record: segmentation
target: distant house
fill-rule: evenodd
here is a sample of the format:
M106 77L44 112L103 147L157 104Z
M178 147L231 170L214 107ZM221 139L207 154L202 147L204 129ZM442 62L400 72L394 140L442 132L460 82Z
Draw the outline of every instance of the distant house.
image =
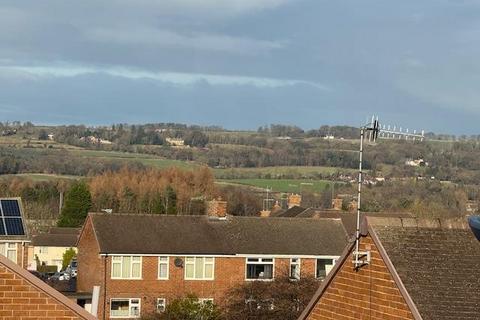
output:
M94 320L94 317L72 301L57 291L52 288L29 272L19 266L8 259L0 255L0 313L1 319L38 319L61 320L75 320L79 319Z
M29 241L30 243L27 227L25 223L24 214L20 198L0 198L0 254L6 257L23 268L26 268L27 264L27 248Z
M412 159L405 161L405 163L406 166L419 167L425 167L429 165L430 164L423 159L417 159L413 160Z
M93 144L109 145L113 143L112 142L108 140L100 138L98 138L94 136L88 136L84 137L81 137L80 139L81 141Z
M76 245L80 231L80 228L67 228L51 227L47 233L42 233L32 236L32 241L28 251L28 269L32 270L36 270L37 266L37 259L42 264L49 266L56 266L58 271L62 270L63 257L63 253L70 248L76 249Z
M480 278L478 274L480 262L480 243L474 236L464 219L457 220L400 218L382 218L366 217L362 226L359 248L363 265L357 268L353 266L355 243L349 245L308 306L299 319L388 319L445 320L449 319L464 320L479 319L480 293Z
M225 210L219 210L210 216L183 216L92 213L88 215L78 240L78 274L77 291L91 293L94 286L101 286L99 310L106 310L99 317L129 318L147 315L164 309L169 302L177 297L192 294L220 305L225 302L229 289L248 281L271 281L280 276L324 278L334 265L346 245L346 234L340 219L296 219L248 217L236 217L225 215ZM208 207L219 209L221 205Z
M185 141L183 139L175 138L166 138L165 140L170 146L181 147L185 146Z

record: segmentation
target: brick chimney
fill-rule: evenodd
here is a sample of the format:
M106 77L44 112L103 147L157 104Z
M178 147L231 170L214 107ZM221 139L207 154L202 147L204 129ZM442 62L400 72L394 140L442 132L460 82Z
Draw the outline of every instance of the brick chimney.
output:
M227 214L227 201L223 201L221 197L218 198L207 202L207 215L210 216L214 217L225 218Z
M334 198L336 199L332 199L332 208L335 210L340 211L342 210L343 200L344 199L338 198Z
M288 197L288 207L289 209L295 206L301 206L301 203L302 199L301 195L297 194L290 194Z

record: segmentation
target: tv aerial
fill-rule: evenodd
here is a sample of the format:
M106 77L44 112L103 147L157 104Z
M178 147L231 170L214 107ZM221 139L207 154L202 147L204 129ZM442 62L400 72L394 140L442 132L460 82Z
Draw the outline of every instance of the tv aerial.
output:
M408 129L402 131L402 127L393 126L381 126L379 121L378 116L372 116L371 121L360 128L360 139L359 162L358 184L356 230L356 236L354 256L354 261L353 261L355 269L357 269L370 263L370 252L360 252L359 249L360 231L361 209L361 196L363 180L363 159L364 141L368 133L368 140L375 143L380 138L387 139L410 140L414 141L418 140L423 142L425 138L423 129L419 135L416 130L410 133Z

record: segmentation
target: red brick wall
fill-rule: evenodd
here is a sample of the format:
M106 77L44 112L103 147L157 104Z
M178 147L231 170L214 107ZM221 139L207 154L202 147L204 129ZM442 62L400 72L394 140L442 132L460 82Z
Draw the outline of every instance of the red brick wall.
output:
M66 306L37 288L20 276L4 266L0 264L0 319L9 320L36 319L56 319L60 320L83 319Z
M371 262L368 266L364 266L357 273L353 268L351 255L347 258L322 296L310 314L308 318L312 320L339 319L398 320L413 319L413 316L400 292L379 253L370 236L361 239L360 251L371 250Z
M92 292L94 285L100 285L103 283L104 265L102 257L99 254L99 247L94 234L91 219L87 218L82 235L78 244L78 248L77 259L79 263L77 281L77 292Z
M214 280L184 280L184 268L174 266L175 257L170 257L169 262L169 280L158 280L158 257L152 257L144 256L142 259L142 280L115 280L110 278L111 256L107 260L107 302L106 309L108 318L109 306L109 302L111 298L141 298L141 309L143 316L155 312L157 298L166 298L168 302L191 293L200 298L213 298L215 303L220 305L225 302L229 290L238 285L245 282L246 264L246 259L238 257L215 257ZM302 259L301 276L315 276L314 270L315 264L314 259ZM277 258L275 261L275 278L286 273L289 267L289 259L281 259ZM79 269L82 263L79 259Z

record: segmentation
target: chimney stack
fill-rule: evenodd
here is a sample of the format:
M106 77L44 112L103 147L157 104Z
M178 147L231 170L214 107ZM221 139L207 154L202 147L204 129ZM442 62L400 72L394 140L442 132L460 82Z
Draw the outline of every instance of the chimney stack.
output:
M227 214L227 201L223 201L221 197L212 200L207 202L207 215L212 217L225 218Z
M301 206L301 203L302 199L301 195L297 194L290 194L288 197L288 209L289 209L295 206Z

